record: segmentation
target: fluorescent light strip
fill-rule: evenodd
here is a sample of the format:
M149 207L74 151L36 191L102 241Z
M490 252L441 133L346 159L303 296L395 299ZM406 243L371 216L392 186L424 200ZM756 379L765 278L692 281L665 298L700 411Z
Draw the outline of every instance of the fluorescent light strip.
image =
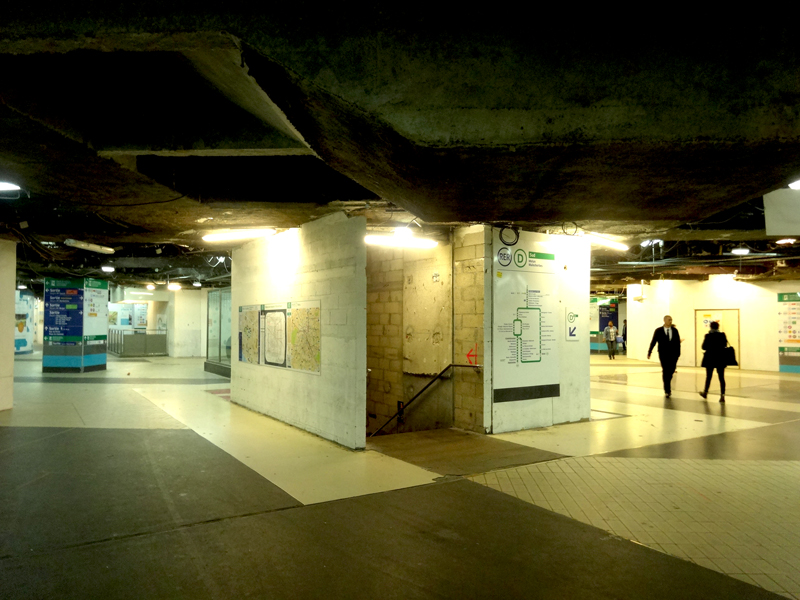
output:
M76 240L72 239L65 239L64 244L68 246L86 250L104 254L114 254L114 249L109 247L102 246L95 244Z
M0 191L18 191L21 189L18 185L8 182L0 182Z

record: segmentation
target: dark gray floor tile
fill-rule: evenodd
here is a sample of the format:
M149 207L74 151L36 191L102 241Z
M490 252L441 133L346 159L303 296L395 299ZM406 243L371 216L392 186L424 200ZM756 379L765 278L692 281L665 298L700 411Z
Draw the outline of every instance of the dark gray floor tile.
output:
M185 524L300 505L296 500L232 457L190 430L138 430L30 428L0 427L0 556L19 555L51 548L122 536L168 529Z
M696 600L712 598L771 599L775 595L718 573L638 545L478 485L462 480L191 527L176 531L0 561L0 576L10 599L47 597L91 599L144 598L311 598L342 599L408 598L667 599Z

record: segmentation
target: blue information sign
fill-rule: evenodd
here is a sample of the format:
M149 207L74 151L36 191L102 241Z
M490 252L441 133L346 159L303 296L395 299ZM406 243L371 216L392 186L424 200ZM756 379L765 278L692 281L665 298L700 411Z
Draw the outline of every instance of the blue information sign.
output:
M44 328L44 340L58 344L71 345L81 340L83 333L83 281L47 279L45 287Z

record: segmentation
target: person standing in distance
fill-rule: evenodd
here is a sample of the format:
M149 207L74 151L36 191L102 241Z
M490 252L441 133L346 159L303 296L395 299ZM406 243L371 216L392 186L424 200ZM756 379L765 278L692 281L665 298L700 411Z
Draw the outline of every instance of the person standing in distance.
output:
M672 326L672 317L667 314L664 318L664 323L663 327L659 327L655 330L648 350L647 357L649 359L652 353L654 346L658 345L659 358L662 368L662 374L665 396L671 398L671 382L681 350L681 345L680 336L678 330Z
M613 321L609 321L607 327L605 328L603 333L605 342L606 342L608 350L608 355L610 360L614 358L616 347L616 342L618 331L614 325Z
M716 369L720 383L720 397L719 402L724 403L726 385L724 376L724 372L726 365L723 351L728 345L728 341L724 332L719 331L719 322L710 322L710 331L705 336L702 347L705 352L702 361L701 366L706 369L706 377L704 391L700 392L700 396L706 400L714 370Z
M622 335L623 340L622 344L623 350L627 355L627 319L623 320Z

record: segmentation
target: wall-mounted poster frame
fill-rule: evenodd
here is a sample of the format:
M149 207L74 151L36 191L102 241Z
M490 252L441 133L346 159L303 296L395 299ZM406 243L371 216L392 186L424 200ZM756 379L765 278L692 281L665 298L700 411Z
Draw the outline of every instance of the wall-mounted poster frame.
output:
M239 362L289 369L320 375L321 366L321 310L320 301L294 301L257 305L239 306Z

